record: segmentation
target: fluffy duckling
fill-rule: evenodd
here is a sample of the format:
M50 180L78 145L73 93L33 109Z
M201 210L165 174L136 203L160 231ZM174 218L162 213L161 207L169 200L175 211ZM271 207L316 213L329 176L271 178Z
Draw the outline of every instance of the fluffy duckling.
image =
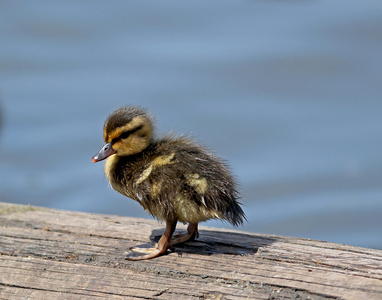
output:
M105 173L113 188L122 194L139 202L143 208L156 218L166 222L166 230L154 248L145 249L141 248L133 248L133 253L126 259L137 260L153 258L165 253L170 246L198 237L198 223L210 219L219 219L227 221L235 226L243 223L245 215L239 204L235 181L230 174L224 162L187 138L169 135L159 139L153 139L153 125L149 114L140 108L134 107L123 107L113 112L108 118L104 125L103 137L106 144L101 149L92 159L93 163L107 158L105 165ZM173 236L177 222L188 223L187 233Z

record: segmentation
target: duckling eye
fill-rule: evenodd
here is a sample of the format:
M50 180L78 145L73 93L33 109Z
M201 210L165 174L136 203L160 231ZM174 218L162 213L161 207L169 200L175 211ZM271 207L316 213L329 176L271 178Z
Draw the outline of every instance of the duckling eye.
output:
M123 132L119 137L119 139L124 139L128 138L131 134L133 132L129 131L125 131L127 132Z
M121 134L119 137L113 139L111 142L112 145L121 139L125 139L129 137L130 135L139 130L144 126L142 125L139 126L130 130L126 131L122 133Z

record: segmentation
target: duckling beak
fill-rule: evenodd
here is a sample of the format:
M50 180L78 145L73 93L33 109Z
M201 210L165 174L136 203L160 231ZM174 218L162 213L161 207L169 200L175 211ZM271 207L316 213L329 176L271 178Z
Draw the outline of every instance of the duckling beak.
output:
M97 154L92 157L92 162L95 163L101 161L105 159L113 154L117 153L116 152L112 147L111 143L108 143L104 145Z

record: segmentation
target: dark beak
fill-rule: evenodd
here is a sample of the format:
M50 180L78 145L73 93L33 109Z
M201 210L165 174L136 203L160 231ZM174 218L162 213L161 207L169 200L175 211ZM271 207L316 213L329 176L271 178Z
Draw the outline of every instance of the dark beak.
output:
M95 163L103 160L112 155L116 153L116 152L112 147L111 143L108 143L104 145L97 154L92 157L92 162Z

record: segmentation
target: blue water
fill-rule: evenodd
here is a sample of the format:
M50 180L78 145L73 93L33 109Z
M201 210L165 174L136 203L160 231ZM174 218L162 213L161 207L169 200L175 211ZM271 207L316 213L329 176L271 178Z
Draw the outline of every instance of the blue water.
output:
M189 134L227 160L240 183L248 221L243 230L254 232L288 235L382 249L382 5L381 1L204 1L185 2L181 1L1 1L0 7L0 105L2 120L0 131L0 200L64 209L150 218L138 204L114 192L103 174L103 164L91 164L90 158L102 145L102 128L104 120L115 108L127 104L140 105L149 109L156 117L158 134L170 131ZM230 228L229 224L212 221L206 225Z

